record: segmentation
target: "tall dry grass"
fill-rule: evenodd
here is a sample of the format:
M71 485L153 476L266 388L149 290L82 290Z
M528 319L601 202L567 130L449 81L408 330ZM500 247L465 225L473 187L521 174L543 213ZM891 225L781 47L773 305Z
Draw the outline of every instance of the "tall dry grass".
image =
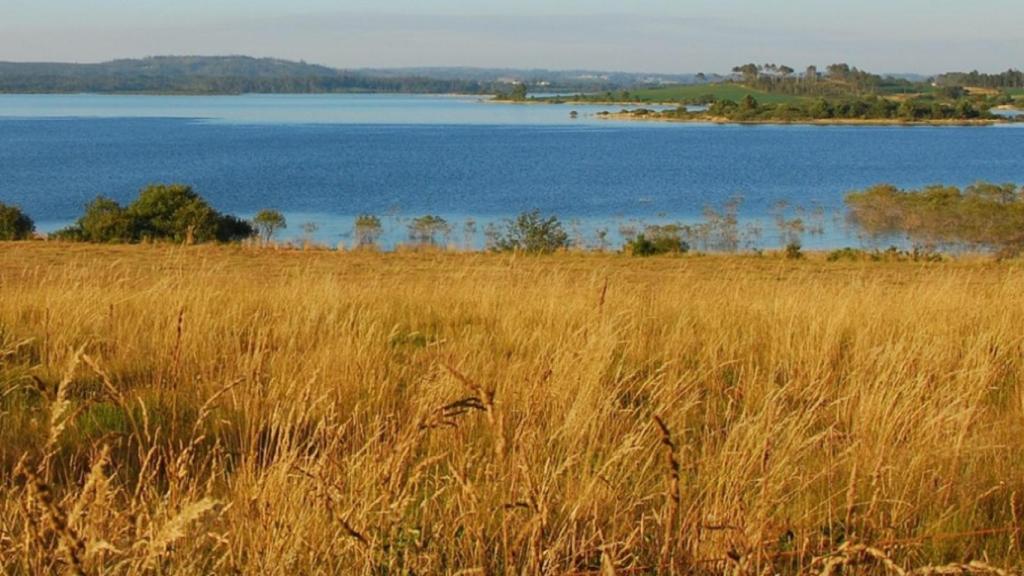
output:
M947 574L1019 569L1024 491L1024 270L1012 263L832 263L748 257L694 257L640 260L617 256L569 255L535 258L490 255L298 253L217 248L97 247L0 244L0 571L11 574L479 574L834 573L858 565L881 574L939 565Z

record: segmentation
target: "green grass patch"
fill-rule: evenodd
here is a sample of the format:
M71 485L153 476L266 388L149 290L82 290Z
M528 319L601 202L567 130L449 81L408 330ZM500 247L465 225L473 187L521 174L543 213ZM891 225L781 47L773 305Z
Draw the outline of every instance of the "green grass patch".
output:
M771 93L732 83L715 84L675 85L635 90L631 92L632 99L637 101L654 102L669 102L693 100L704 96L711 95L719 99L727 99L739 102L749 94L762 103L787 103L803 101L804 97L786 94Z
M894 85L883 85L878 87L877 92L879 96L886 97L898 97L900 96L909 98L935 96L939 91L937 88L927 84L916 84L911 87L903 85L896 84Z

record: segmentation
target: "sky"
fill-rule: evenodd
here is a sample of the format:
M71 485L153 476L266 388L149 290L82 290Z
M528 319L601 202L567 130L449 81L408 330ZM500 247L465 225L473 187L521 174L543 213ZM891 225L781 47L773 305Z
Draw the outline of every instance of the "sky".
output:
M49 61L90 62L155 55L216 55L239 54L300 60L342 68L456 66L607 70L673 73L724 72L745 62L788 64L794 68L843 62L876 72L928 74L956 70L998 71L1024 67L1024 0L1007 0L573 0L173 0L0 0L0 61Z

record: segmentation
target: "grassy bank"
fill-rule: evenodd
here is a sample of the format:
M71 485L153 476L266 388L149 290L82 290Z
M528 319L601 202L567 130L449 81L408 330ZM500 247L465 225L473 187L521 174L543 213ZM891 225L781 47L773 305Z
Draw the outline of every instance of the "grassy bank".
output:
M750 95L765 103L788 103L804 101L806 98L789 94L773 93L733 83L714 84L676 85L670 86L638 89L631 92L631 96L638 102L663 102L667 103L686 102L711 96L717 99L739 101Z
M563 97L544 97L527 100L527 102L541 103L562 102L570 104L633 104L637 105L652 104L678 104L711 99L739 101L749 95L755 97L758 101L769 104L802 102L808 98L788 94L774 93L733 83L714 83L712 84L681 84L656 87L646 87L625 91Z
M0 573L202 574L523 574L820 571L826 562L867 561L876 552L907 568L982 560L998 566L1019 566L1024 492L1024 289L1024 268L1012 262L828 262L817 256L794 262L770 256L714 256L640 259L598 254L533 257L488 254L291 252L223 247L98 246L25 243L0 245Z

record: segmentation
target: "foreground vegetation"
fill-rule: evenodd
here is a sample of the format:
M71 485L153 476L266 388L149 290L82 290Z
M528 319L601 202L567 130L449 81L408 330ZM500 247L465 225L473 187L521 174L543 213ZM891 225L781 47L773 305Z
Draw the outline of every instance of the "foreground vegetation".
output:
M774 257L683 257L654 260L601 255L397 254L279 251L213 246L194 247L0 243L0 572L11 574L494 574L819 573L862 562L891 570L953 563L943 573L1020 565L1024 484L1024 338L1024 270L1017 264L788 261Z

